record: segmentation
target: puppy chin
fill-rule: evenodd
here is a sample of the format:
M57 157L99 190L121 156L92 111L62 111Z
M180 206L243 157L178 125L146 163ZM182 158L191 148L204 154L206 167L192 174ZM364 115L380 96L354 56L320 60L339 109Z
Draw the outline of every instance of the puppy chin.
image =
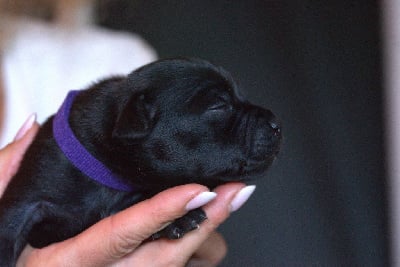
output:
M261 160L250 159L244 160L240 160L235 163L232 169L224 172L219 175L217 175L218 179L222 182L230 182L234 181L243 182L247 182L252 181L264 176L269 167L272 165L275 160L275 155L268 157Z

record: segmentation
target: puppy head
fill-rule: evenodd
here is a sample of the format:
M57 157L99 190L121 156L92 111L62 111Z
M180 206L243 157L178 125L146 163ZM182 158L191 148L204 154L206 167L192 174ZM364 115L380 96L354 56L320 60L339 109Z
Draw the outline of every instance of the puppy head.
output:
M112 135L114 140L124 151L125 157L130 158L129 154L135 158L134 171L141 184L155 185L160 184L173 185L192 182L213 186L224 181L238 181L247 179L255 174L264 172L272 162L279 150L281 135L280 129L273 114L268 110L252 105L240 96L236 85L230 75L224 70L202 60L186 59L176 59L159 61L143 67L130 74L125 84L133 93L118 116ZM140 157L132 155L138 152Z

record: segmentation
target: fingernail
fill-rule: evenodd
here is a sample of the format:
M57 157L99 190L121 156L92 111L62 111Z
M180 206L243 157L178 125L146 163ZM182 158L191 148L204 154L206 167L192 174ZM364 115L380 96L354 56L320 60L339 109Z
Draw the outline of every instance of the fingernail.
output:
M17 141L21 139L31 128L35 122L36 120L36 113L32 113L34 114L31 114L21 127L17 133L14 139L14 141Z
M214 199L217 195L215 192L202 192L187 203L186 208L187 211L189 211L200 207L208 203Z
M238 209L244 205L244 204L250 197L256 188L256 186L255 185L251 185L243 188L238 192L232 201L230 205L231 206L230 208L231 212L237 211Z

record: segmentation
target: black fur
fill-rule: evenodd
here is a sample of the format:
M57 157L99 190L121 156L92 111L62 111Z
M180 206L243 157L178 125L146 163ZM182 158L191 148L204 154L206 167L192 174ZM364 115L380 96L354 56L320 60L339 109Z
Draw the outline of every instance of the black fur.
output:
M0 202L0 266L14 266L21 251L28 242L35 247L40 247L72 237L103 218L124 209L169 187L192 182L203 184L211 188L227 181L242 181L264 172L278 153L281 137L280 128L271 112L246 102L238 93L237 86L227 72L205 61L194 59L174 59L159 61L145 66L124 77L115 77L101 81L79 94L73 105L69 121L74 133L90 153L139 189L132 193L116 191L97 184L72 166L57 146L52 135L52 117L42 126L35 140L28 150L19 171L7 188ZM162 231L153 235L153 238L178 238L194 228L206 218L203 210L199 209L190 213Z

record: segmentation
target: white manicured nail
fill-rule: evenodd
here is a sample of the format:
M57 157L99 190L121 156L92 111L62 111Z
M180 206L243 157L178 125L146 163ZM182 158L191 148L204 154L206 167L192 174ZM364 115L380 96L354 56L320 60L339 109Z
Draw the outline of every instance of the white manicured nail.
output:
M244 205L244 204L250 197L256 188L256 186L255 185L251 185L243 188L238 192L230 204L231 206L230 208L231 212L237 211L238 209Z
M31 114L21 127L16 135L14 139L14 141L18 141L19 140L31 129L33 125L36 121L36 113L32 113L34 114Z
M215 192L202 192L187 203L186 208L187 211L189 211L200 207L208 203L214 199L217 195Z

